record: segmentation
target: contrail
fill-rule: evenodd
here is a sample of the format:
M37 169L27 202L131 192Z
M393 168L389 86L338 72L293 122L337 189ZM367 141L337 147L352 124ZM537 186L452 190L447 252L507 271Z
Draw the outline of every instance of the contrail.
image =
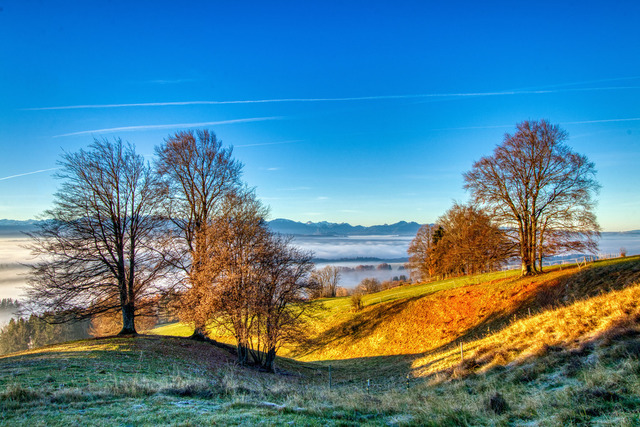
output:
M122 131L136 131L154 129L181 128L187 128L207 126L242 123L271 120L276 120L283 117L273 116L271 117L262 117L239 119L220 121L209 122L191 123L156 125L144 125L119 127L82 131L56 135L53 137L63 137L99 133Z
M360 101L377 100L413 99L428 98L451 98L524 95L539 94L548 94L570 92L579 92L598 91L619 90L640 89L640 86L625 86L620 87L575 88L561 89L527 90L500 91L494 92L448 93L420 94L390 95L383 95L356 97L314 98L284 98L251 100L209 101L189 101L167 102L139 103L107 104L92 104L65 106L43 107L26 108L22 111L64 110L81 109L96 109L142 107L178 106L209 105L250 104L296 102L302 103Z
M52 168L34 171L5 177L1 178L0 177L0 181L11 179L28 175L30 175L45 172L59 169L57 166L56 168Z

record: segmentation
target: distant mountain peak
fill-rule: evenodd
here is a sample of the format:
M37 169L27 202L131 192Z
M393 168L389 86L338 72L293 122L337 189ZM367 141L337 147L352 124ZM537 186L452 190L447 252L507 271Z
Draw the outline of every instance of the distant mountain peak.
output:
M304 222L299 222L281 218L269 221L270 228L275 231L283 234L302 235L324 235L328 236L345 235L415 235L422 224L414 222L400 221L394 224L389 224L369 226L353 225L346 223L334 223L326 221L314 222L310 221Z

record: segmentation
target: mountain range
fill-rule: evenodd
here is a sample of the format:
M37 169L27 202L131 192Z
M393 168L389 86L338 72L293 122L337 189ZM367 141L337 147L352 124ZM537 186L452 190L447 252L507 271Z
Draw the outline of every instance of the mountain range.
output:
M389 224L369 226L352 225L347 223L333 223L324 221L320 222L308 222L304 223L286 219L275 219L268 222L269 227L276 232L289 235L320 236L374 235L415 235L421 225L415 222L411 222L401 221L394 224ZM34 230L39 221L37 220L22 220L0 219L0 235L20 235L21 232Z
M402 221L392 224L377 225L371 226L352 225L348 223L334 223L325 221L317 222L301 222L281 218L268 221L269 227L274 231L282 234L308 236L337 236L360 235L415 235L421 226L419 223ZM21 234L22 231L32 231L39 220L23 220L0 219L0 235L13 234ZM640 229L621 232L603 232L602 235L609 235L618 234L627 235L640 233Z
M411 222L401 221L393 224L389 224L369 226L353 225L346 223L333 223L324 221L320 222L299 222L286 219L275 219L268 222L270 228L274 231L284 234L294 235L325 236L367 235L415 235L422 224Z

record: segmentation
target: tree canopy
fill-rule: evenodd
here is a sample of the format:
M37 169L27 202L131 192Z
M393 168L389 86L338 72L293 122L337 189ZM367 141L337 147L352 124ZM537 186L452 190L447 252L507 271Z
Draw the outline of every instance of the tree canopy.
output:
M596 239L599 235L599 228L594 211L595 205L594 196L600 188L595 178L596 173L595 166L586 156L578 154L565 144L568 133L544 120L519 122L515 134L506 134L503 143L496 147L492 156L483 157L474 164L471 171L464 174L465 188L471 191L473 201L489 211L500 226L518 243L523 275L533 274L541 270L543 258L567 251L592 251L597 247Z
M455 203L450 209L437 220L436 224L422 226L410 244L408 251L410 256L409 264L417 280L426 280L432 277L452 275L471 274L494 270L506 261L511 255L510 246L503 232L493 222L488 214L472 206L468 206Z
M121 334L136 333L134 317L158 290L167 266L156 244L164 229L164 222L157 212L164 197L155 174L141 156L136 154L133 146L118 139L112 142L106 140L95 140L89 149L63 155L59 163L61 170L56 176L63 182L55 196L54 207L45 212L46 221L41 222L37 231L30 234L33 240L31 248L38 260L31 268L27 294L34 310L49 312L48 320L59 322L88 318L98 314L120 311L123 322Z
M158 159L156 165L158 174L162 177L168 197L164 206L165 214L173 223L172 244L167 252L167 258L184 276L183 285L188 288L201 286L197 281L203 281L203 286L207 286L210 280L209 269L213 233L209 230L216 219L221 213L221 207L225 199L230 195L240 191L242 164L232 157L232 149L223 147L221 142L212 131L205 130L197 131L189 130L179 132L167 138L163 144L156 148ZM198 321L201 317L190 312L195 306L181 303L181 313L195 323L194 338L204 338L204 324Z

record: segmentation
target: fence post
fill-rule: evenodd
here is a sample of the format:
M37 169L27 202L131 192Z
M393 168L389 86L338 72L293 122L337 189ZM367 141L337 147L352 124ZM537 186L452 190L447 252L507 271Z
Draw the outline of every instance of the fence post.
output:
M367 385L366 390L368 395L370 392L370 379L367 379Z
M329 366L329 388L331 391L332 387L332 368L330 364Z

